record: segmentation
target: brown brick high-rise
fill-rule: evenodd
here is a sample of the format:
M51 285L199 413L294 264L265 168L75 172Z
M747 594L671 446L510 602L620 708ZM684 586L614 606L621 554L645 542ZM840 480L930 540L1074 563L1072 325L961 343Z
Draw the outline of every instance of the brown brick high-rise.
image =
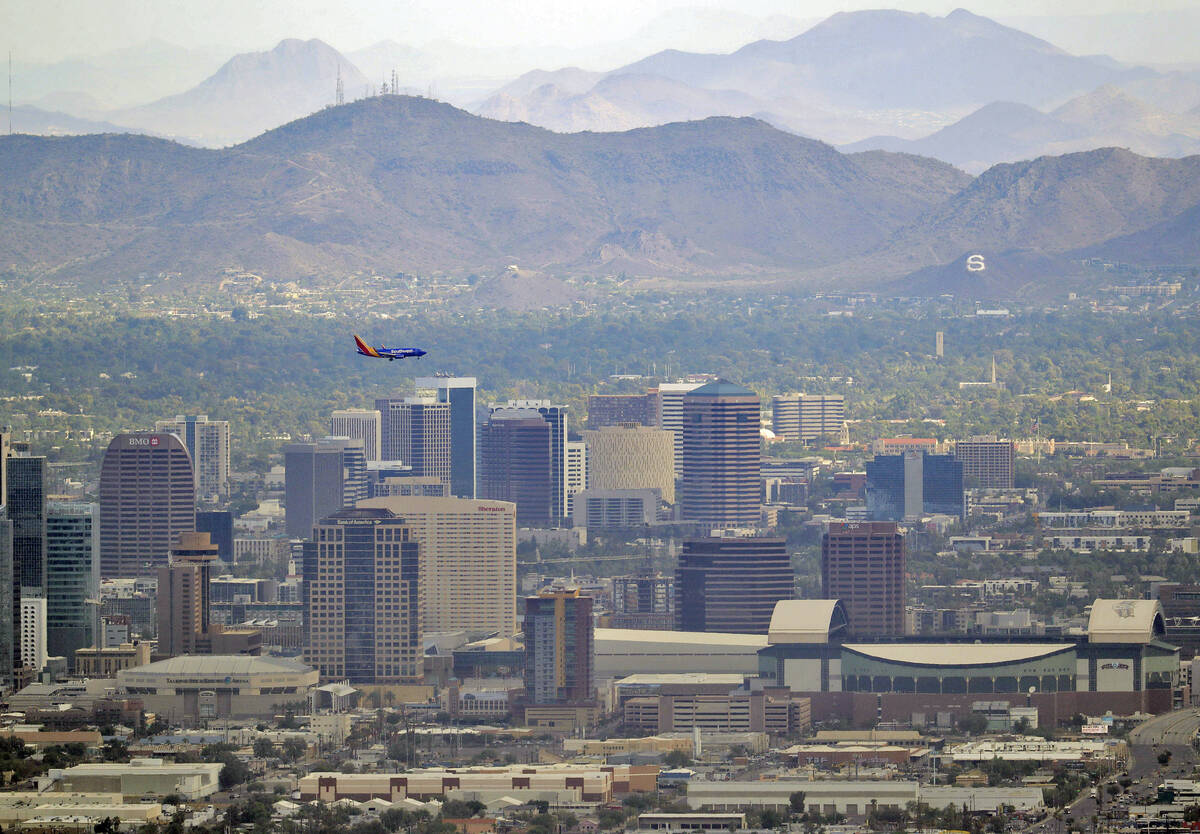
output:
M167 563L169 551L180 533L195 530L195 489L191 458L179 437L170 433L132 433L116 435L108 446L101 465L99 485L99 521L101 572L103 577L129 577L153 575L158 567Z
M850 633L860 639L904 635L905 585L905 560L904 541L895 522L864 522L860 523L831 523L822 541L822 559L821 564L823 596L827 599L840 599L847 609Z

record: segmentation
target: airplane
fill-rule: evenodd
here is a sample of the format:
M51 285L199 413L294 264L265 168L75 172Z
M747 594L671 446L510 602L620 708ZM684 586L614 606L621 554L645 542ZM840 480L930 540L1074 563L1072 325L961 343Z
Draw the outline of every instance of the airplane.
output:
M357 346L357 354L374 358L385 358L391 361L396 359L417 358L424 356L428 352L419 348L389 348L384 346L372 347L363 341L358 335L353 335Z

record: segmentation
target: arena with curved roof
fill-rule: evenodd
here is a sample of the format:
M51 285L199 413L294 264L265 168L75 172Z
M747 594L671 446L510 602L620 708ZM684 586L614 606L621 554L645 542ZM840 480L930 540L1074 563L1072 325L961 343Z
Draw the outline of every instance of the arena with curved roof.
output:
M1049 722L1080 712L1161 712L1171 708L1172 694L1178 675L1178 648L1165 642L1162 609L1158 600L1094 600L1086 634L992 638L953 635L937 640L911 637L879 642L845 642L845 612L838 600L786 600L776 606L766 646L758 652L759 677L813 698L813 719L848 713L874 719L885 717L910 721L933 713L970 711L973 702L1008 700L1011 706L1036 705Z

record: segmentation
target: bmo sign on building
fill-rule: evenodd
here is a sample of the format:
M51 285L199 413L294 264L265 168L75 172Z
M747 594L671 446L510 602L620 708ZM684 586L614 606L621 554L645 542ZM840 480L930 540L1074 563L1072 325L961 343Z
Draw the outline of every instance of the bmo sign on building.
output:
M193 466L189 453L178 435L162 432L136 432L116 435L109 444L102 460L99 487L99 517L101 572L103 577L132 577L153 575L159 566L166 564L169 551L181 533L195 530L195 492Z

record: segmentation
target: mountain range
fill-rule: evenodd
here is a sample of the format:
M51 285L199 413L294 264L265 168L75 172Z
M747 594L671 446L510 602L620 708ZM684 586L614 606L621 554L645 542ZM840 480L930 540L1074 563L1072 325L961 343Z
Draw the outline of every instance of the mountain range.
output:
M880 149L930 155L977 174L993 164L1116 145L1147 155L1182 156L1200 152L1200 71L1165 71L1126 65L1105 56L1073 56L1042 39L960 9L942 17L891 10L839 13L812 26L785 17L763 20L724 11L689 9L666 15L630 43L659 43L673 30L679 43L717 43L769 29L788 37L758 38L730 52L661 51L603 72L572 67L531 71L497 88L495 75L529 62L528 52L514 48L470 48L445 42L416 47L387 40L344 55L320 40L285 40L269 51L239 54L192 86L146 103L112 108L115 91L161 89L194 77L214 60L214 50L171 53L169 44L149 43L141 56L130 49L96 59L95 76L110 84L70 86L71 74L88 76L80 62L61 62L22 78L22 88L42 93L20 128L46 134L121 129L155 134L209 147L229 146L334 103L339 74L346 101L385 92L423 93L446 98L488 118L531 123L561 132L618 131L717 116L754 116L787 131L831 142L849 151Z
M751 276L791 286L826 282L922 291L929 269L949 270L939 286L951 285L967 254L982 253L997 268L961 290L1001 296L1018 291L1054 292L1053 274L1034 287L1005 278L1004 263L1060 269L1087 255L1110 253L1141 264L1200 264L1200 158L1150 159L1114 148L995 166L976 178L930 158L879 151L848 154L750 118L715 118L615 133L558 134L534 126L485 119L428 99L388 95L328 108L225 150L196 149L148 136L0 137L0 261L10 272L92 282L168 271L201 282L227 267L242 267L281 279L360 272L493 272L509 263L550 274Z

